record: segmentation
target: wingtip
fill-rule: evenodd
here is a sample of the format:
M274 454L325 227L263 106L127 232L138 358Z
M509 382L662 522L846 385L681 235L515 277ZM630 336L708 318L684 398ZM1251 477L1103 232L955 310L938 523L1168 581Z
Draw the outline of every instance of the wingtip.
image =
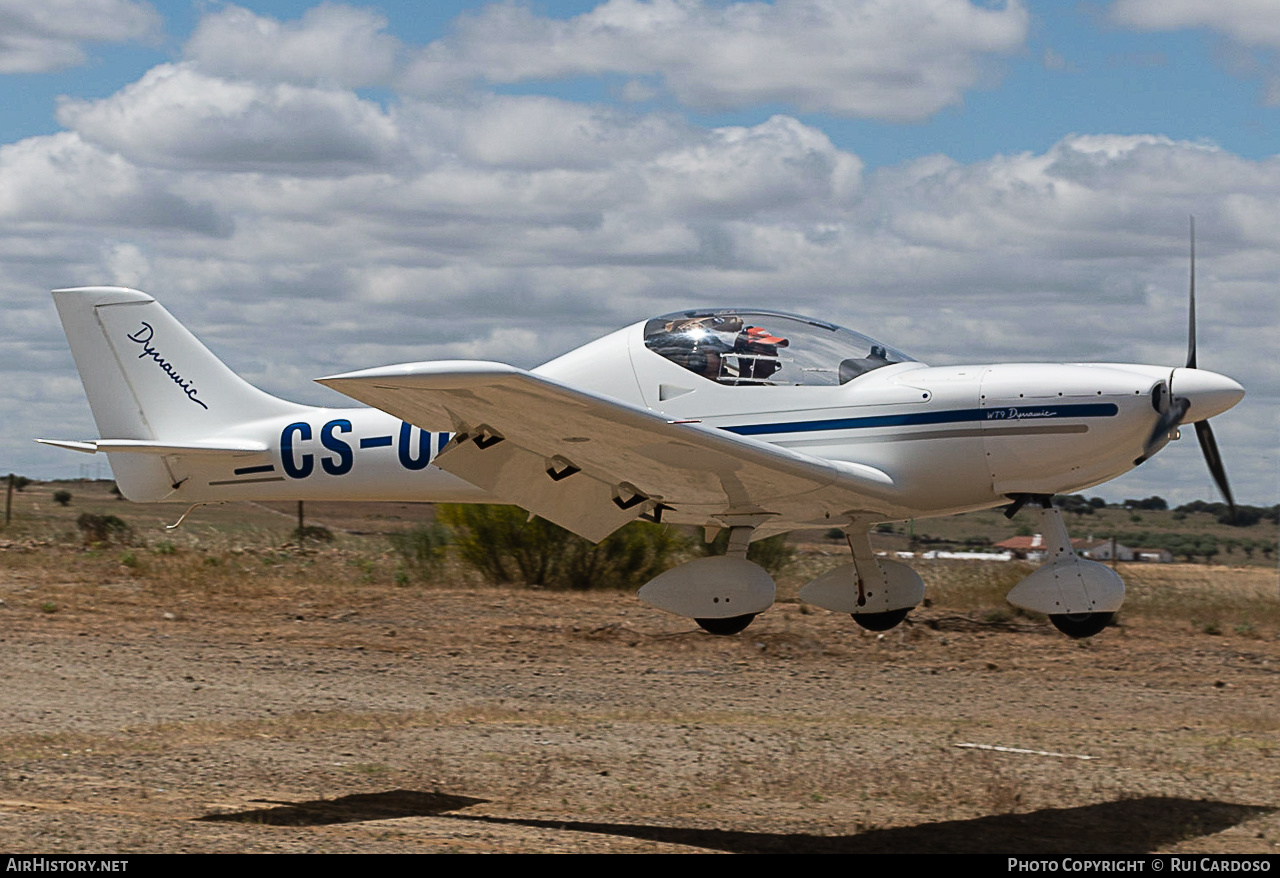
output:
M335 388L346 383L371 383L379 381L411 381L415 379L431 379L434 384L442 380L450 382L481 383L494 377L520 373L526 371L510 365L491 361L450 360L394 364L326 376L314 379L316 383Z

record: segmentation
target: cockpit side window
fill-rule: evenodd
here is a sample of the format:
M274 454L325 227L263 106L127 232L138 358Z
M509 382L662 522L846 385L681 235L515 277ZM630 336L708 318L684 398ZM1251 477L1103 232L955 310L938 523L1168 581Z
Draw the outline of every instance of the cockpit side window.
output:
M827 323L775 312L722 309L673 313L649 321L644 328L645 347L710 381L733 386L840 385L876 368L893 363L911 361L908 356L857 333Z

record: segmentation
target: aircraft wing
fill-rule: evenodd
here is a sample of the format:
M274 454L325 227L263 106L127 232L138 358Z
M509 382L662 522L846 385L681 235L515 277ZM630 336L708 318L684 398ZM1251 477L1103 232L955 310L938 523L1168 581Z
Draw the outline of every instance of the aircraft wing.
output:
M681 421L608 397L582 391L542 376L498 362L445 361L388 366L318 379L320 383L425 429L438 429L447 421L456 434L434 462L441 468L596 542L637 516L704 524L729 515L777 515L795 521L793 509L804 509L804 520L828 511L833 517L848 510L880 510L892 507L893 479L874 467L819 459L692 421Z

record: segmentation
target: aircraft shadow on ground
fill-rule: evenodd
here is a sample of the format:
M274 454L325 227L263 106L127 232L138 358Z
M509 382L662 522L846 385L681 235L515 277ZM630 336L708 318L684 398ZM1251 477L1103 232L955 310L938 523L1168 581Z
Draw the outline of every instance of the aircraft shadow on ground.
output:
M1020 856L1139 855L1186 840L1212 835L1274 809L1270 807L1178 798L1144 797L1076 807L921 824L909 827L865 830L852 835L822 836L602 822L583 822L512 818L451 813L489 800L434 792L393 790L306 802L263 802L274 807L202 816L197 820L281 826L311 826L412 817L439 817L464 821L610 835L738 853L1008 853Z
M284 802L268 800L252 800L272 806L244 811L206 815L196 819L207 822L234 822L276 826L312 826L426 816L441 816L462 808L485 803L489 800L435 792L424 792L398 789L378 793L354 794L334 799L325 799L303 802Z

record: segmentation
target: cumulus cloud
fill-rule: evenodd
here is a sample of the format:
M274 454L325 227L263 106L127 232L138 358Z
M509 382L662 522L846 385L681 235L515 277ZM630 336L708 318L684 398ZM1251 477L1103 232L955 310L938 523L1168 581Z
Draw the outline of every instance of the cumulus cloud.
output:
M117 217L140 237L117 236L100 270L225 297L356 301L401 315L504 313L531 326L591 314L583 333L693 302L746 301L847 319L831 305L857 289L856 314L902 327L890 342L930 354L940 339L926 324L893 324L904 301L939 302L954 308L1005 308L1010 299L1042 309L1095 304L1098 324L1088 343L1102 356L1128 331L1105 308L1131 309L1148 321L1168 320L1170 351L1180 345L1181 283L1186 214L1199 214L1208 252L1217 247L1245 281L1277 269L1268 231L1280 220L1280 160L1247 160L1211 145L1151 136L1071 135L1043 153L1020 153L966 164L938 156L866 173L858 156L835 147L822 131L781 114L755 125L704 128L660 115L633 115L534 96L481 97L465 102L406 101L390 114L345 92L219 80L184 65L163 65L109 99L64 104L61 117L73 131L0 150L0 213L12 227L50 222L73 238ZM1042 338L1020 318L983 329L975 356L1044 355ZM292 116L291 134L270 122L288 109ZM399 318L389 333L405 332L411 321ZM187 237L155 237L160 227Z
M1197 0L1116 0L1110 11L1112 19L1121 24L1143 30L1173 30L1193 28L1208 28L1219 32L1244 45L1280 48L1280 6L1268 0L1216 0L1212 3L1204 3Z
M224 235L230 232L229 222L210 201L193 201L176 191L169 180L132 165L122 157L96 149L71 132L0 146L0 215L10 235L21 235L43 230L62 231L79 226L171 230L206 235Z
M27 73L52 71L80 65L86 61L84 43L122 43L154 40L159 35L161 24L159 17L149 4L132 0L51 0L35 3L18 0L0 0L0 73Z
M372 10L327 3L307 10L298 22L283 22L231 5L203 17L184 50L187 58L195 62L202 71L219 76L304 85L339 85L353 88L385 83L392 73L400 47L399 41L385 32L387 19Z
M401 116L408 138L442 153L453 154L466 163L486 167L532 170L540 168L581 169L602 168L645 158L681 144L694 135L694 129L676 117L632 114L601 106L582 104L536 95L524 96L477 95L466 100L443 103L404 101Z
M961 103L965 91L981 84L987 59L1020 50L1028 33L1029 15L1017 0L994 9L959 0L784 0L771 4L752 2L712 3L701 0L609 0L588 12L565 21L540 17L526 7L507 3L487 6L478 14L460 17L453 35L426 47L411 64L401 83L406 89L426 93L457 90L476 80L503 83L611 74L656 78L682 103L708 111L764 104L783 104L803 110L900 121L924 119L946 106ZM628 87L637 97L647 92L644 83Z
M1267 106L1280 106L1280 6L1267 0L1226 0L1205 4L1190 0L1118 0L1110 9L1112 21L1138 30L1161 31L1202 28L1217 32L1224 37L1225 51L1219 52L1219 59L1233 75L1249 78L1259 77L1263 82L1262 103Z
M227 80L203 74L188 64L164 64L149 70L142 79L107 98L96 101L63 99L58 108L58 121L90 141L143 165L249 171L269 169L305 173L340 173L380 166L390 158L395 148L394 123L376 104L361 100L349 91Z
M858 189L862 164L856 156L837 150L823 133L786 116L776 116L754 127L728 127L715 129L697 142L656 158L651 186L654 200L664 208L682 214L740 217L763 212L785 214L792 208L847 203Z

